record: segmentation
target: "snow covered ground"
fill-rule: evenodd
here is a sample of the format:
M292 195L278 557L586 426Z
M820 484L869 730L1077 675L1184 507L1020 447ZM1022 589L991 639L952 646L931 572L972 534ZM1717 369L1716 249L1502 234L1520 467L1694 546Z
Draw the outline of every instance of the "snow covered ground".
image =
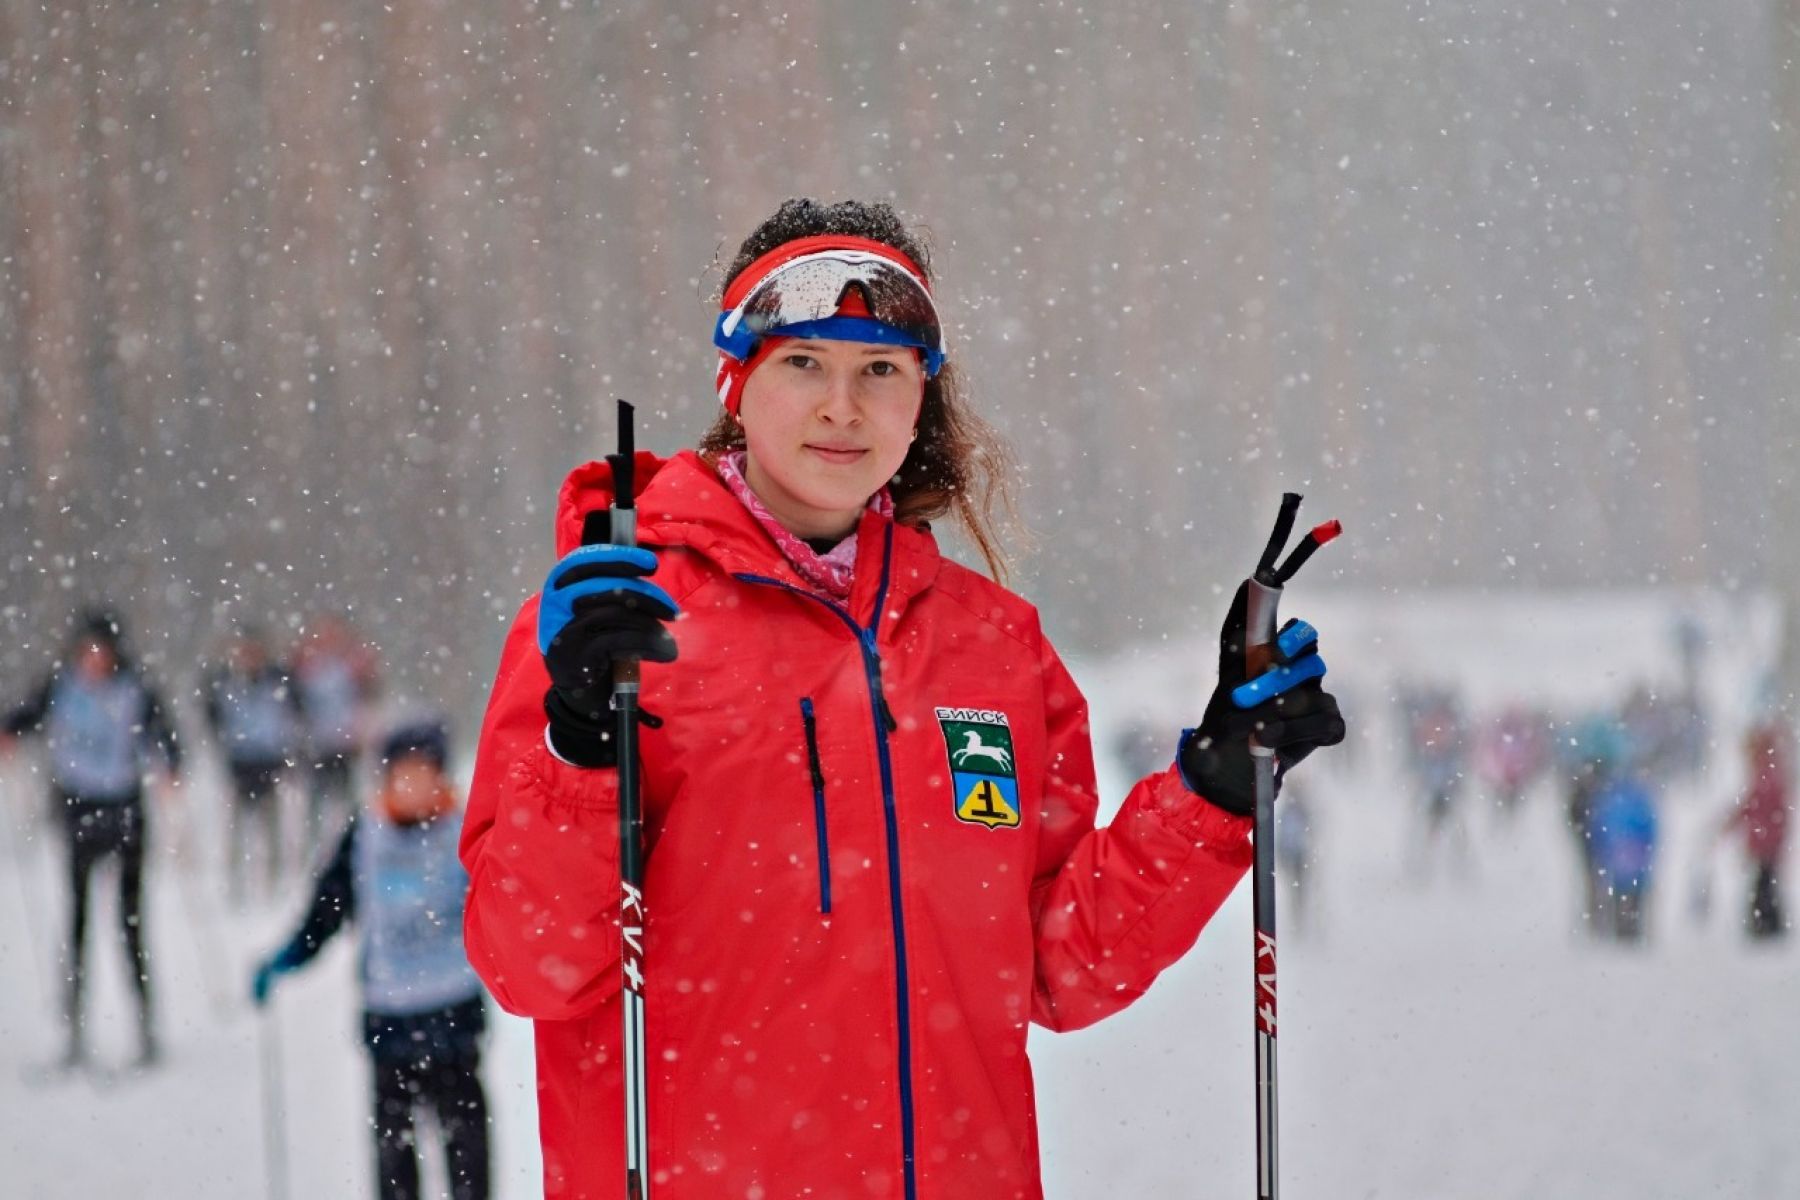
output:
M1398 768L1387 695L1401 673L1456 680L1481 705L1516 692L1563 704L1599 702L1643 676L1669 678L1666 596L1464 602L1439 641L1424 613L1391 603L1309 606L1360 737L1353 753L1306 767L1320 815L1315 926L1282 938L1282 1180L1286 1196L1352 1199L1800 1197L1799 945L1751 948L1736 930L1743 871L1734 854L1703 855L1704 831L1736 786L1735 754L1719 753L1708 776L1664 797L1665 851L1648 946L1598 945L1578 928L1574 853L1549 788L1534 792L1511 824L1474 802L1467 864L1447 854L1416 871L1414 809ZM32 821L39 795L16 759L0 781L0 1159L6 1196L370 1196L364 1060L358 1044L348 938L283 986L262 1018L244 1000L249 966L295 918L295 891L234 915L221 900L216 790L205 776L158 826L148 919L162 1004L167 1065L145 1076L44 1081L38 1068L56 1053L51 966L61 911L59 847ZM1185 959L1133 1008L1090 1031L1033 1037L1048 1188L1053 1198L1248 1196L1254 1183L1247 884ZM1206 668L1197 642L1076 667L1095 702L1097 742L1105 748L1121 722L1183 711ZM502 1017L488 1051L500 1197L537 1193L529 1028ZM1734 748L1752 664L1773 638L1772 608L1698 597L1690 606L1713 637L1706 680L1721 748ZM100 1054L115 1061L129 1052L129 1015L109 896L101 895L90 950ZM1709 915L1697 918L1689 888L1709 861L1716 886ZM285 1149L285 1193L269 1186L274 1149ZM1120 797L1118 771L1108 764L1107 797Z

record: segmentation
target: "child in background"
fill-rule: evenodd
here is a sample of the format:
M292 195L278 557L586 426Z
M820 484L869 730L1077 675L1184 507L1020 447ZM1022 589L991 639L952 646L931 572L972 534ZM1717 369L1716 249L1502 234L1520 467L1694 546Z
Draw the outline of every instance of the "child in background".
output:
M351 822L317 881L307 917L287 943L256 970L251 991L258 1006L265 1004L275 979L306 964L349 918L358 924L364 1041L372 1056L378 1193L382 1200L414 1200L419 1194L419 1169L413 1129L414 1106L431 1105L443 1137L453 1200L483 1200L488 1194L487 1107L479 1076L480 1040L486 1026L482 986L466 959L462 938L463 901L468 879L457 857L460 805L446 773L447 734L442 722L424 721L394 728L382 744L382 779L371 807Z

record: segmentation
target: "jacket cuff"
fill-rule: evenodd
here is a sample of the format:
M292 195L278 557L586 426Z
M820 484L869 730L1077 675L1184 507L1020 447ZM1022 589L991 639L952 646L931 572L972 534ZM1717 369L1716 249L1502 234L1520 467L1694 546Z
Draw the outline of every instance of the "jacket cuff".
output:
M1254 817L1231 813L1208 800L1188 786L1178 768L1172 765L1161 774L1149 777L1146 810L1157 814L1166 825L1192 841L1225 847L1238 845L1247 856L1251 853L1250 839L1254 828Z
M583 769L601 769L617 767L616 753L611 732L597 734L560 727L553 721L546 724L544 738L545 747L558 761L571 767Z
M511 769L522 792L536 795L546 806L559 806L588 812L617 811L617 774L615 770L590 768L570 762L559 755L552 743L550 729L546 728L545 740L533 746Z
M614 739L614 731L603 722L595 722L583 719L572 710L553 687L545 692L544 707L548 721L544 741L556 758L569 765L586 768L609 768L617 765L617 750Z

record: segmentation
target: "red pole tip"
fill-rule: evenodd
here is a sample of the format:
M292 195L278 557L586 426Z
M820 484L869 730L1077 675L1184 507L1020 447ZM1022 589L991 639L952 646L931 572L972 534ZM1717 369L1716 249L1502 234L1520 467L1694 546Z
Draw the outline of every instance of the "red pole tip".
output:
M1311 532L1311 537L1321 546L1340 536L1342 532L1341 522L1334 519L1316 526Z

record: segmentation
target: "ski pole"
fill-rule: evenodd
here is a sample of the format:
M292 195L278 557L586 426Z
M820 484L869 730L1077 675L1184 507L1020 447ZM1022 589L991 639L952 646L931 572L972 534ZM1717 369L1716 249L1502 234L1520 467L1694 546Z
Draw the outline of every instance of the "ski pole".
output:
M1275 750L1252 739L1250 747L1255 771L1253 898L1254 922L1255 1039L1258 1159L1257 1164L1258 1200L1276 1200L1278 1096L1276 1062L1277 999L1276 968L1277 955L1274 853ZM1339 535L1342 526L1332 520L1312 529L1280 566L1275 563L1291 534L1301 495L1284 492L1276 524L1254 574L1246 582L1246 678L1254 679L1275 664L1278 607L1283 586L1319 547Z
M649 1185L644 977L644 948L643 855L638 746L640 662L624 658L613 665L612 705L616 714L617 760L620 827L622 1009L626 1105L626 1193L629 1200L649 1200ZM636 546L636 513L633 491L634 442L632 404L618 400L618 452L607 456L615 489L607 540L618 546Z
M265 1177L269 1200L287 1200L287 1160L283 1113L283 1071L278 1032L275 1027L272 1007L265 1005L257 1016L264 1124L263 1139Z

